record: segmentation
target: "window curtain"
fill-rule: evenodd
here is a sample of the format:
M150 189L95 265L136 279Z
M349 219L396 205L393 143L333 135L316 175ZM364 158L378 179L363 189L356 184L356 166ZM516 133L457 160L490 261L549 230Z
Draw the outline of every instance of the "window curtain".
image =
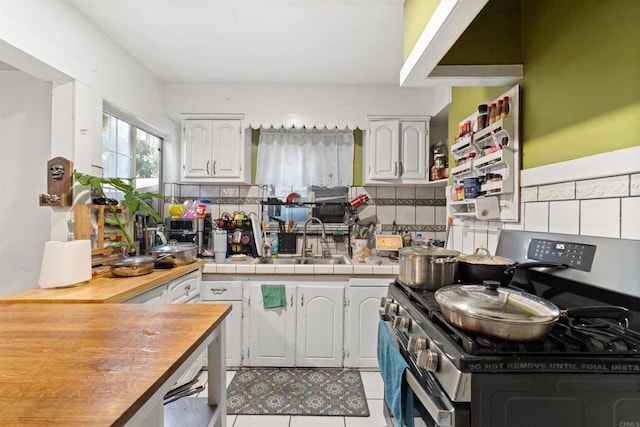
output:
M309 186L313 185L326 187L343 186L351 186L353 179L354 139L353 132L348 130L306 129L281 129L261 129L258 145L256 184L261 185L290 186Z

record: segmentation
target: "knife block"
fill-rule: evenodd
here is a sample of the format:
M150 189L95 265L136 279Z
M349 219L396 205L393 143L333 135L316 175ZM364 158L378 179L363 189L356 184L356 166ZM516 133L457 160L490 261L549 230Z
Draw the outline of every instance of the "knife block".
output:
M279 245L278 252L281 254L297 254L297 235L294 233L278 233L278 247Z

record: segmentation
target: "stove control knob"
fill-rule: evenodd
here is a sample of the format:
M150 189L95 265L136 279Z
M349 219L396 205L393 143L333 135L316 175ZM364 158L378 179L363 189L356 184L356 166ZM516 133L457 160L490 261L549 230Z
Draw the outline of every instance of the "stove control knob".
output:
M424 338L415 336L411 336L408 340L408 350L413 353L416 353L422 350L428 349L427 348L427 340Z
M380 301L380 307L383 308L384 308L387 303L393 302L394 301L390 298L386 297L382 297Z
M393 327L398 330L405 332L408 332L409 329L411 324L411 319L399 316L394 319Z
M426 349L418 351L416 358L416 362L417 366L431 372L436 372L438 368L439 360L438 355L435 351Z
M384 314L387 315L394 315L398 313L398 304L391 302L387 302L385 305L384 310Z

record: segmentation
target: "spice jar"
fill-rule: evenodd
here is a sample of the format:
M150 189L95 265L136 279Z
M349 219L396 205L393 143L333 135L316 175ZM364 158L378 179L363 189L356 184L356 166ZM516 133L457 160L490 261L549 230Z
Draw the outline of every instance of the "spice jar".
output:
M492 103L489 108L489 124L491 124L495 123L496 119L497 109L497 105L496 103Z
M503 103L503 107L501 111L501 118L505 118L509 113L510 109L509 102L509 96L506 96L502 98Z
M488 106L487 104L482 104L478 106L477 125L476 127L478 131L487 127L489 123Z

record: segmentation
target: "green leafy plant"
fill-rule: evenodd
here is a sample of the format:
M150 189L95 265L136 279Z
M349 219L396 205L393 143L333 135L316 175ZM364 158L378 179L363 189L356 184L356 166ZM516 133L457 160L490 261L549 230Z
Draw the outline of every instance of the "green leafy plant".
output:
M74 177L77 182L82 185L87 185L104 199L106 204L109 208L111 215L105 215L105 222L110 225L117 226L123 233L128 243L132 244L134 241L132 233L130 232L132 219L137 212L145 216L151 216L156 222L160 222L161 218L149 202L153 198L161 199L164 197L160 193L146 192L140 193L132 184L133 179L127 178L104 178L81 173L74 169ZM121 192L124 196L125 215L118 213L113 199L109 199L105 192L105 186L110 187Z

